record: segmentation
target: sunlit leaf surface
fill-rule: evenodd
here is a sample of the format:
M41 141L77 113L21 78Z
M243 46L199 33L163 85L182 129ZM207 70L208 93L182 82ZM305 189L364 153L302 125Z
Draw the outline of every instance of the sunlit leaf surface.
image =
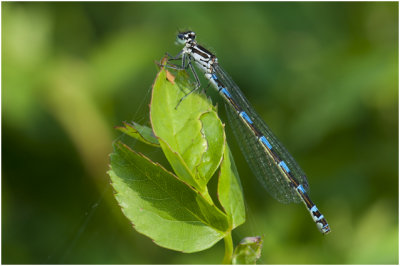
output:
M166 72L163 68L158 75L154 84L151 108L152 125L156 136L152 135L152 129L135 124L126 124L118 129L133 138L155 146L159 143L177 175L169 172L143 155L134 151L131 147L118 140L114 145L114 152L111 156L111 170L109 171L116 198L125 215L132 223L137 231L153 239L155 243L163 247L184 252L195 252L209 248L228 234L231 230L244 222L244 203L240 183L234 163L225 140L224 128L212 105L203 95L195 93L185 99L177 109L176 104L183 95L179 93L186 78L173 83L166 79ZM218 186L219 199L224 209L225 213L216 206L209 195L206 184L221 164L221 168ZM192 104L199 101L201 108ZM193 105L187 107L186 99ZM181 119L185 127L178 125ZM169 124L166 118L174 122ZM166 108L171 101L170 108Z

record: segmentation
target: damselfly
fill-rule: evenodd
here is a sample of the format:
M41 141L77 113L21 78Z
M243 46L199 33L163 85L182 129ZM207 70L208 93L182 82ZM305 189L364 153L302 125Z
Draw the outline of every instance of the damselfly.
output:
M192 64L193 61L204 74L206 78L218 91L225 100L228 116L242 152L247 162L255 175L272 197L283 203L298 202L303 202L307 208L320 231L325 234L330 233L330 228L325 218L308 196L308 192L309 188L307 178L297 163L282 144L273 134L265 123L254 110L239 88L223 69L219 66L217 57L195 42L196 35L193 31L188 31L177 34L177 43L184 45L184 47L178 55L171 58L173 60L182 59L182 69L190 68L196 80L197 84L196 89L200 86L200 82Z

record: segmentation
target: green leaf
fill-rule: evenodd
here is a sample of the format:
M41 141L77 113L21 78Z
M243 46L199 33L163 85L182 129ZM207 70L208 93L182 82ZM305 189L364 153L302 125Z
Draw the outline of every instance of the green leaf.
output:
M159 73L153 87L150 117L154 133L160 141L161 147L165 153L174 170L180 178L202 192L207 191L206 185L218 167L222 158L223 150L225 143L225 137L222 124L215 112L215 109L211 103L204 94L194 93L190 93L193 88L187 81L188 77L186 73L182 71L179 72L174 82L170 82L167 78L167 71L163 68ZM183 101L180 100L185 97Z
M203 195L207 194L207 190L206 187L204 187L200 188L194 178L190 170L183 159L180 154L172 150L168 143L164 142L164 140L160 138L159 141L161 147L167 159L173 168L175 173L177 174L178 178L199 190Z
M163 247L184 252L195 252L209 248L229 233L229 225L227 216L215 206L211 204L199 193L158 164L154 163L144 156L135 152L121 142L115 142L114 147L114 152L111 156L111 163L112 167L109 173L112 181L112 185L117 192L115 196L124 213L131 221L137 231L153 239L155 243Z
M232 264L256 264L256 262L261 256L262 243L263 241L261 237L245 237L239 244L235 249L234 252L232 260Z
M131 122L131 124L124 122L123 121L124 126L122 127L116 127L116 129L133 138L137 139L142 142L146 144L151 145L156 147L160 147L160 145L156 137L155 137L151 128L144 126L141 125L134 122Z
M143 155L134 151L134 145L129 145L129 139L115 142L114 152L111 156L111 168L109 172L117 199L124 213L134 225L136 230L153 239L156 244L171 249L186 252L195 252L209 248L222 238L230 244L225 253L226 260L230 260L232 253L231 233L232 229L243 223L245 219L243 196L235 165L226 142L224 127L217 114L216 109L204 94L190 93L177 108L179 101L193 89L189 84L187 75L182 71L175 77L163 68L155 80L150 108L152 129L135 124L126 124L118 129L131 137L152 145L161 147L176 175L169 172ZM216 207L208 193L207 182L220 167L218 186L218 198L225 212Z
M200 176L205 182L207 184L209 180L215 172L219 166L222 160L223 156L224 148L228 145L225 145L226 141L225 138L224 129L223 125L215 111L211 111L201 115L200 120L202 123L202 135L206 138L207 144L207 148L203 155L201 160L201 164L196 168Z
M233 158L228 146L226 145L223 162L222 161L218 185L218 194L219 200L225 211L230 219L231 219L232 229L235 228L245 222L245 208L242 188L237 170L233 160Z

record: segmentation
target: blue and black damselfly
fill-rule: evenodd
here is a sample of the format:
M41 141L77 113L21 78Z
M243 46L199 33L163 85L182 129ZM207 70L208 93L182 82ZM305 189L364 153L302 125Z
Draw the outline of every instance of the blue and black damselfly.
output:
M325 218L308 196L309 185L306 176L297 163L252 107L239 88L224 70L219 66L217 57L195 42L196 35L193 31L188 31L177 34L177 43L184 45L184 47L178 55L171 58L172 60L179 59L183 60L180 68L185 69L190 68L193 73L197 83L196 89L200 87L199 79L193 67L193 61L204 74L207 80L215 87L226 102L228 116L234 130L233 130L243 154L247 162L255 175L272 197L283 203L298 202L303 202L307 208L320 231L325 234L330 233L330 228Z

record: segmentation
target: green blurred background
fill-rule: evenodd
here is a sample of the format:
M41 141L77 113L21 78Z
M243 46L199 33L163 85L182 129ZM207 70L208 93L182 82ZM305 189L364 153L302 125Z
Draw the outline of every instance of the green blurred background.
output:
M2 263L35 264L52 263L106 264L163 263L221 263L223 255L223 242L210 249L196 254L184 254L160 248L149 239L134 230L117 205L106 174L112 141L120 135L113 127L132 120L148 125L149 92L157 70L155 63L167 52L177 54L180 48L174 45L177 29L191 29L197 32L199 42L217 54L220 63L235 80L260 114L297 160L308 175L312 197L327 218L333 231L330 235L321 236L303 205L284 205L275 201L261 188L245 163L229 128L227 133L240 173L247 203L248 221L234 232L235 243L245 236L264 235L262 263L275 264L398 264L398 2L332 3L94 3L20 3L2 2ZM207 91L220 107L221 117L226 121L221 100L211 88Z

